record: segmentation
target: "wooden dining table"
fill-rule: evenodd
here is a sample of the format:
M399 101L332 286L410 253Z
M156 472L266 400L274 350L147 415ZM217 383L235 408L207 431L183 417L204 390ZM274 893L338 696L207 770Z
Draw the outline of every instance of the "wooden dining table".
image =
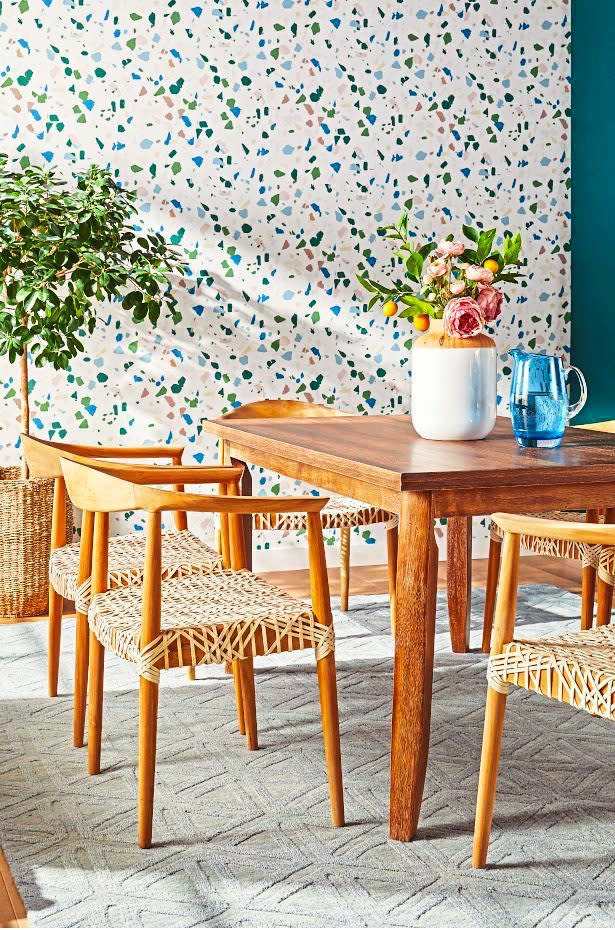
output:
M509 419L499 417L493 433L484 440L464 442L431 441L420 438L413 430L409 415L389 415L306 419L216 420L203 422L203 429L224 440L234 462L256 465L326 490L372 504L399 515L394 676L390 773L390 838L409 842L414 837L418 824L428 757L431 709L438 556L434 533L434 517L448 517L448 600L453 648L459 651L468 649L471 572L471 517L500 511L517 512L615 507L615 435L580 429L568 429L559 449L522 449L516 444ZM246 467L241 493L251 494L251 475ZM251 524L248 519L246 534L251 537Z

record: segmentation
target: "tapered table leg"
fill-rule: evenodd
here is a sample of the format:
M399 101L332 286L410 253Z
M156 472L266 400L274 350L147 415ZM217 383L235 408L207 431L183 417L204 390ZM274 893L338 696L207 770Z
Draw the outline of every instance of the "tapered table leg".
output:
M438 558L434 536L431 494L422 492L404 492L401 497L398 554L394 680L391 762L390 815L390 837L407 842L414 837L420 812L427 763L430 727Z
M472 517L449 517L447 521L447 590L449 623L452 651L458 654L469 651L470 639L472 551Z
M242 517L244 531L245 549L245 567L251 570L253 563L252 538L253 536L252 519L252 515L249 514ZM230 462L233 466L244 467L241 483L241 492L242 496L251 496L252 492L252 478L250 470L247 464L231 456ZM241 699L241 687L236 692L238 700L238 711L240 732L244 733L243 724L243 709L240 705ZM225 669L228 675L233 672L230 662L226 662Z
M252 570L252 560L253 556L252 549L252 538L253 534L252 525L252 515L243 515L244 536L245 540L246 568ZM244 467L244 470L241 482L241 492L242 496L252 496L252 477L248 465L241 461L231 457L231 464L235 466Z

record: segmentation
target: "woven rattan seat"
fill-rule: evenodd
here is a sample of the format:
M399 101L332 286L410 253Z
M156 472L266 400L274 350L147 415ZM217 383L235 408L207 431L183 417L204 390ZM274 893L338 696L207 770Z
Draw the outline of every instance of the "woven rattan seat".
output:
M490 658L488 669L488 684L497 691L505 692L512 683L608 719L615 720L615 623L593 629L534 640L515 640L507 644L503 652Z
M603 547L600 551L599 557L598 576L610 585L615 586L615 548L611 547Z
M170 530L162 533L162 579L187 576L197 572L209 571L221 567L221 555L188 530ZM142 581L146 545L145 532L114 537L109 540L108 587L115 588ZM56 549L51 555L49 569L50 580L54 589L65 598L75 601L77 610L86 614L90 597L90 584L89 579L78 591L79 543Z
M524 533L521 537L521 548L533 554L550 556L581 560L583 567L599 568L601 547L569 540L558 540ZM548 511L539 513L522 513L523 516L572 522L586 523L586 513L557 511ZM490 529L491 540L501 541L503 537L503 532L495 522L491 520Z
M89 606L88 623L98 640L117 655L134 663L139 675L158 683L160 670L174 667L229 662L257 654L284 652L294 649L315 648L317 660L323 658L334 648L333 627L318 623L309 604L292 597L248 571L219 571L169 580L162 587L161 633L145 647L141 648L141 615L143 595L143 584L135 584L96 595Z
M366 526L381 523L387 523L391 527L397 525L398 517L380 508L356 501L346 497L331 495L327 503L321 512L322 529L329 530ZM306 530L307 524L307 518L305 513L270 513L270 514L254 514L254 528L258 530L297 531Z

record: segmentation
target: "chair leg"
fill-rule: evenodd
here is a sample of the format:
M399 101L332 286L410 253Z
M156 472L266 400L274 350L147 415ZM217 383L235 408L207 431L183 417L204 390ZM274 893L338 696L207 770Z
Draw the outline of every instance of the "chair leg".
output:
M74 747L82 747L84 743L84 737L86 710L88 681L89 643L89 629L86 615L77 613L76 622L75 680L74 703L73 740Z
M231 673L233 674L235 695L238 719L238 724L239 732L244 736L246 732L244 714L244 709L239 664L239 660L233 660L231 668Z
M249 658L238 660L237 665L238 665L241 689L244 721L247 745L248 750L258 750L258 744L257 721L256 710L253 660L250 656Z
M139 693L139 747L138 770L138 841L140 848L151 848L152 834L156 750L159 685L141 677Z
M351 530L349 527L345 527L340 530L340 540L341 544L340 551L340 609L344 612L348 612L349 585L350 563L350 552Z
M588 630L593 627L594 613L594 608L596 593L596 568L591 565L584 565L582 569L582 593L581 626L581 630ZM600 518L600 511L596 509L588 509L586 513L586 522L591 523L598 523Z
M475 868L485 868L491 827L507 695L488 686L479 780L472 861ZM498 654L513 635L516 614L520 542L519 537L506 533L497 601L494 632L492 638L492 654Z
M612 584L602 578L598 577L597 590L597 601L596 626L602 626L610 623L613 599L613 588ZM615 508L607 508L605 512L605 524L615 524Z
M61 633L61 628L63 612L63 597L54 590L50 584L49 589L48 639L48 692L50 697L57 697L59 668Z
M594 605L596 590L596 570L594 566L583 566L582 573L582 596L581 619L581 630L588 630L593 627L594 611Z
M103 705L104 671L104 648L92 632L90 632L89 655L89 691L88 714L88 771L90 775L99 774L100 770Z
M340 743L338 702L337 697L336 673L334 653L329 653L326 657L317 661L317 668L325 754L329 787L332 820L333 826L340 827L345 825L343 786Z
M492 631L500 565L502 544L501 540L491 539L490 543L487 572L484 615L482 643L481 649L483 653L488 653L490 649Z
M484 868L486 864L491 828L498 771L506 702L506 695L488 687L487 697L476 814L472 863L474 868Z
M388 579L390 604L391 624L391 635L395 635L396 586L397 578L398 533L398 526L387 527L387 550L388 572Z
M597 586L597 601L596 624L599 627L610 623L613 599L613 586L599 576Z
M191 666L187 668L187 677L189 681L195 681L196 679L196 672L195 667Z

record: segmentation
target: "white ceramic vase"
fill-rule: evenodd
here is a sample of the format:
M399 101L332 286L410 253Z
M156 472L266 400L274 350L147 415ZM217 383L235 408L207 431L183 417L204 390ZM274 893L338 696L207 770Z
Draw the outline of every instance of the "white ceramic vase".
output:
M492 339L484 334L464 339L450 337L445 333L442 320L431 320L430 330L414 341L412 348L412 391L411 410L414 429L422 438L434 440L476 440L485 438L495 426L497 410L496 367L496 346Z

